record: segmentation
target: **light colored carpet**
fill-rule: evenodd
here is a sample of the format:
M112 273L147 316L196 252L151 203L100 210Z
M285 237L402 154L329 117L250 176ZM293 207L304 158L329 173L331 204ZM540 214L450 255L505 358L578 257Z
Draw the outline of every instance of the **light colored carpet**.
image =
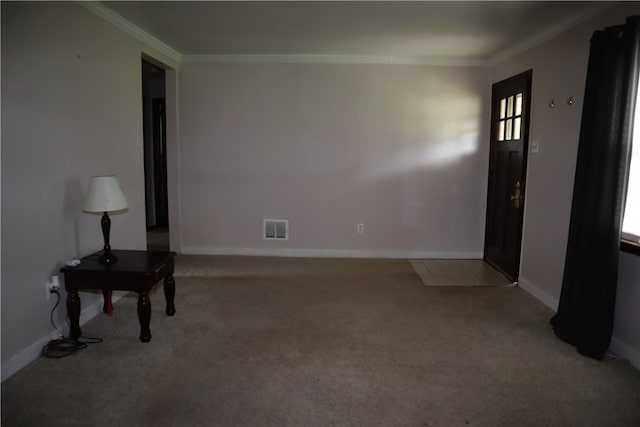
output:
M348 260L180 256L177 265L175 317L165 317L163 291L152 294L151 343L140 344L135 296L120 299L113 318L102 315L83 326L84 335L104 337L105 341L61 360L40 358L2 384L2 426L10 426L388 426L640 426L640 372L623 361L608 358L602 363L584 357L554 336L548 324L551 311L517 287L425 287L407 260ZM212 273L203 277L196 264Z
M436 259L418 259L409 261L423 282L425 286L504 286L509 285L512 283L500 273L482 260L458 260Z

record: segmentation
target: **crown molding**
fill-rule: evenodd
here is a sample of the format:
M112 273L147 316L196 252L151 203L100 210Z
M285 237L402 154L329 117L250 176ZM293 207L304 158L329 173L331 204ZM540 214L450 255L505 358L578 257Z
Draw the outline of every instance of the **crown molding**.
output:
M492 65L491 61L479 58L428 57L424 56L411 57L371 55L332 55L328 54L316 55L301 54L289 55L183 55L165 43L144 31L112 10L104 6L98 1L88 1L80 0L76 2L123 31L175 61L179 63L303 63L316 64L320 63L333 64L378 64L455 66L488 67Z
M496 54L488 60L488 64L495 65L539 45L580 24L592 17L614 6L620 2L615 1L602 3L595 3L581 12L569 17L558 24L543 31L527 39Z
M147 33L132 23L97 1L78 1L76 2L92 12L138 40L153 48L173 60L179 63L182 59L182 55L177 51L158 39Z
M619 3L618 1L595 3L581 13L573 15L560 23L498 53L490 58L466 58L417 56L413 57L370 55L308 55L304 54L284 55L184 55L160 40L142 30L137 26L103 5L98 1L77 0L78 3L123 31L170 58L178 63L300 63L317 64L321 63L330 64L380 64L450 66L483 67L491 67L512 57L547 41Z
M482 67L487 67L491 66L491 62L483 59L468 59L441 57L409 57L387 56L365 55L182 55L181 62L184 63L304 63L315 64L319 63L332 64L369 64L414 65L459 66Z

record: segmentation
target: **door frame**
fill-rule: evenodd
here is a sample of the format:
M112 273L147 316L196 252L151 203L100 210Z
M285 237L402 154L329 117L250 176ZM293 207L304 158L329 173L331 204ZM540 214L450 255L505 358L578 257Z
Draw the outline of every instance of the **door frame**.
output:
M170 250L180 252L182 247L181 225L180 220L181 215L179 202L180 198L178 140L177 111L178 97L177 93L178 79L176 68L144 52L141 52L140 59L150 63L165 70L165 121L166 151L166 168L168 213L169 231L169 236Z
M164 69L142 57L142 85L143 119L144 170L145 182L145 205L146 227L147 231L155 229L168 227L167 187L166 136L165 102L166 80Z

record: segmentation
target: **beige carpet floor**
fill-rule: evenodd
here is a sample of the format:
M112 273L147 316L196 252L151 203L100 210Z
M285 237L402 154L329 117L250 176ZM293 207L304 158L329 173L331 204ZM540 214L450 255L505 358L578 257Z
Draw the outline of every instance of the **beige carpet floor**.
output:
M2 384L2 426L493 426L640 426L640 372L624 361L608 358L602 363L584 357L554 336L547 322L552 312L517 286L477 287L425 287L408 260L308 259L179 256L176 269L176 317L165 317L162 289L152 295L151 343L140 344L135 297L125 297L115 304L115 316L100 315L83 327L83 335L103 337L104 341L63 359L38 359Z

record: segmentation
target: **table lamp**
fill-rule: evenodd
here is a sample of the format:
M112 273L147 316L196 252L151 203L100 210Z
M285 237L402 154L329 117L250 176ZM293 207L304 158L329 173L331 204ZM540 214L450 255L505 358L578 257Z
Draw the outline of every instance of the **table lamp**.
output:
M127 209L127 202L117 181L115 176L93 176L90 181L88 193L83 207L83 211L89 213L103 213L101 223L104 240L104 248L103 253L98 259L99 262L106 265L110 265L117 262L117 256L111 252L111 248L109 242L110 226L111 222L108 213L116 211Z

